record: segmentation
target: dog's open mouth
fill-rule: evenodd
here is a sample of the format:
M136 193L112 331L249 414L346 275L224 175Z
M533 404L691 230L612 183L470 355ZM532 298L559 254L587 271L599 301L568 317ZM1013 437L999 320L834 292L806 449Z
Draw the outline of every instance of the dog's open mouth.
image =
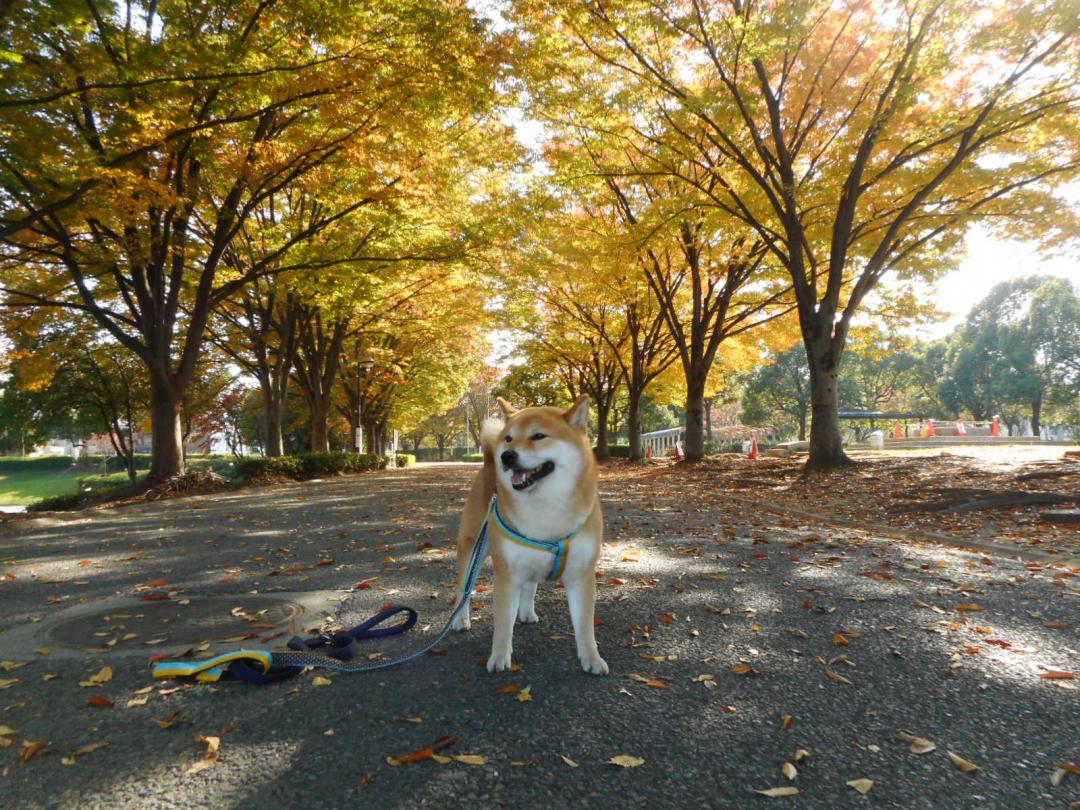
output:
M515 468L511 469L511 484L515 490L523 490L534 484L554 471L555 467L554 463L550 461L546 461L537 467L531 469Z

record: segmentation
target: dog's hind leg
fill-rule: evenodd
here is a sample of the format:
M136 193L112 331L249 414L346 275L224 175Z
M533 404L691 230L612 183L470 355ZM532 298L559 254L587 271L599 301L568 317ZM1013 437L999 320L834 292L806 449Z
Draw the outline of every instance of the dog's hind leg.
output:
M535 610L535 596L537 588L537 582L526 582L521 587L517 615L518 620L522 623L535 623L539 621L538 615Z
M468 559L472 552L473 541L465 534L459 537L457 547L458 591L453 600L453 605L456 607L461 597L461 593L465 579ZM471 626L471 598L465 600L465 604L451 623L451 629L456 632L469 630Z

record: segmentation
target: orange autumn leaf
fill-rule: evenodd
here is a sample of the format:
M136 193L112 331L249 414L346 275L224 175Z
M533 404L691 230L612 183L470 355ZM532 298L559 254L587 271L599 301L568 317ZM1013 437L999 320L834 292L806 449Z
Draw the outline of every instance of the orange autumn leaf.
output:
M1040 678L1051 680L1071 680L1076 678L1075 673L1067 671L1050 670L1039 675Z
M519 685L515 682L511 682L494 690L497 695L508 695L513 694L519 690Z
M115 706L114 702L103 696L99 695L92 695L89 699L89 705L101 708L111 708Z

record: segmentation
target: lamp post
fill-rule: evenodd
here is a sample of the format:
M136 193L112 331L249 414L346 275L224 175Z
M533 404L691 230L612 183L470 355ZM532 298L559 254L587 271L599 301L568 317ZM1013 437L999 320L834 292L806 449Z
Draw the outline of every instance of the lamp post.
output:
M357 347L357 376L356 387L357 409L357 424L355 436L356 453L363 453L363 435L362 412L361 380L370 372L374 365L374 360L369 356L365 356L361 357L358 342Z

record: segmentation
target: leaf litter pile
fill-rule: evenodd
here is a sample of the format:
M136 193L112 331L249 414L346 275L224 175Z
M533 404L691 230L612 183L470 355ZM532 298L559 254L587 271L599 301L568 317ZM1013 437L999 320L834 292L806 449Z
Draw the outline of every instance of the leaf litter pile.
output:
M1007 461L1000 449L984 458L941 453L930 457L860 458L854 468L837 472L803 473L804 457L747 459L736 456L713 457L694 465L678 465L664 461L624 473L635 477L699 481L735 498L749 498L760 501L762 508L780 507L819 515L825 521L896 528L900 533L946 535L954 541L990 541L1035 550L1064 559L1080 559L1080 522L1052 523L1042 518L1043 511L1080 510L1080 458L1067 456L1060 459L1023 462Z

